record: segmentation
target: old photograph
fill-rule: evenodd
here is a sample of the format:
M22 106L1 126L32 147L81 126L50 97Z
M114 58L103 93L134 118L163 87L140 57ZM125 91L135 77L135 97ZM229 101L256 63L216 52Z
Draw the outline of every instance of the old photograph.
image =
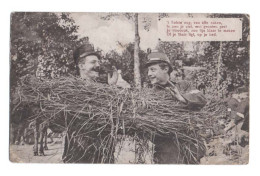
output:
M16 163L50 163L121 164L163 164L236 165L249 164L249 124L250 50L250 18L248 14L190 13L132 13L48 12L13 12L10 16L10 101L9 161Z

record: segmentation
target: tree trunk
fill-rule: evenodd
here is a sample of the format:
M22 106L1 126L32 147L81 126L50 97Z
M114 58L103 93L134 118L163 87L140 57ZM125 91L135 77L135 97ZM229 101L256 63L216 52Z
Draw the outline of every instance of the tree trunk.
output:
M138 30L138 13L135 13L134 17L135 29L135 38L134 55L134 73L135 87L137 88L141 88L141 82L140 67L139 50L140 50L139 46L140 42L140 38Z
M217 72L217 79L216 83L217 89L217 93L218 97L221 97L221 92L220 88L222 87L220 87L221 73L222 58L222 42L220 41L219 55L218 59Z
M34 134L34 147L33 145L34 156L37 156L38 154L38 136L39 138L38 134L39 128L38 119L35 119L34 121L34 125L36 126L33 126Z

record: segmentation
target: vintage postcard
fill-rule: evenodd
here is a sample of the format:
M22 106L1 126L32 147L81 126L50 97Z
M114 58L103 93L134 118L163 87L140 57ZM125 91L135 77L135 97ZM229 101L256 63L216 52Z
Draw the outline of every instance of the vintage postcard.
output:
M102 163L119 164L230 164L249 164L249 112L250 18L248 14L230 14L156 13L76 13L32 12L15 12L11 14L10 49L10 140L9 148L10 161L20 163Z

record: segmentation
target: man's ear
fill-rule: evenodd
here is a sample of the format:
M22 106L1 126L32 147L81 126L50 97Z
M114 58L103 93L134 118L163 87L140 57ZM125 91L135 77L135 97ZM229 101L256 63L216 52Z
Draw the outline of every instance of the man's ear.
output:
M169 67L167 66L162 70L167 73L168 73L169 69Z
M81 63L78 64L79 69L82 69L83 68L83 64Z

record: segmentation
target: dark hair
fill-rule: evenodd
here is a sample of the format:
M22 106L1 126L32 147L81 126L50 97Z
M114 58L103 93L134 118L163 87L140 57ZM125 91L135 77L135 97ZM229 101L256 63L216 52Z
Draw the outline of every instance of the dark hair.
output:
M78 67L79 61L80 51L83 46L80 47L78 47L75 51L74 49L73 56L74 62L76 70L76 75L80 76L78 75L80 75L79 66Z
M168 74L170 75L173 70L172 67L171 68L169 64L165 62L161 62L160 64L159 62L159 67L162 69L166 69L164 68L168 67Z

